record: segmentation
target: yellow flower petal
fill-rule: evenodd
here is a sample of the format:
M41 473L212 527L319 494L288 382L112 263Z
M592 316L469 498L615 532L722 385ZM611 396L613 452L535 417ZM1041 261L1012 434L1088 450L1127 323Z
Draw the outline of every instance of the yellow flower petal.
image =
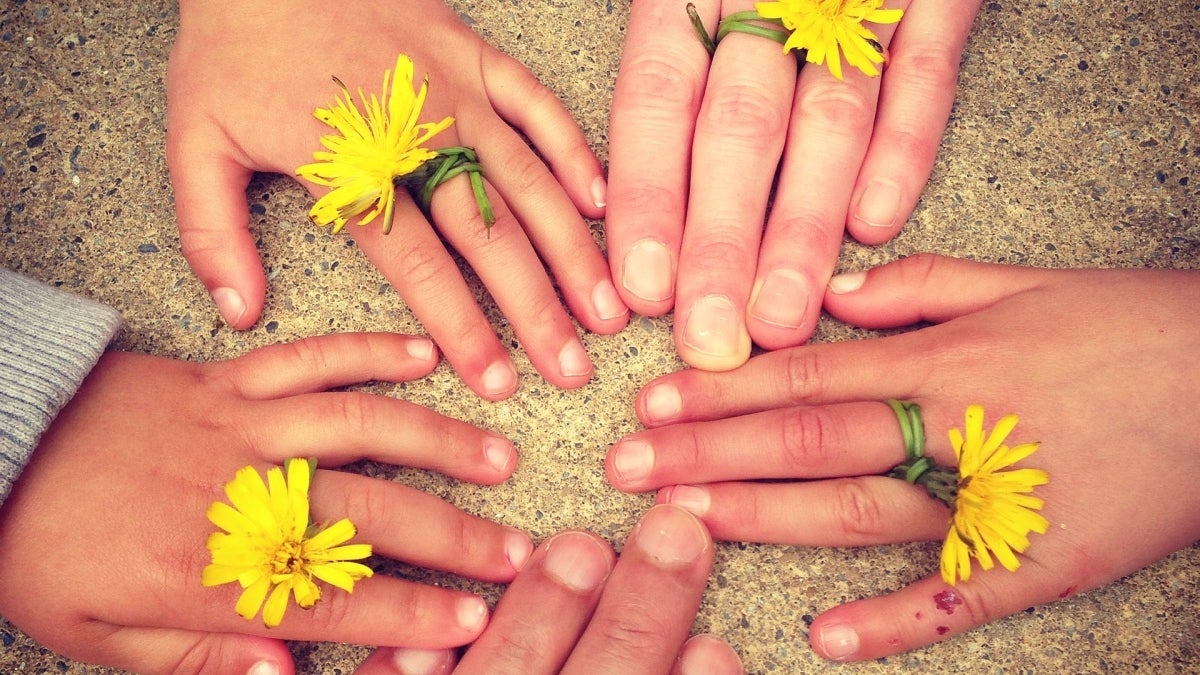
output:
M248 619L253 618L261 608L264 624L272 628L281 622L289 597L294 597L299 606L309 608L321 598L321 591L313 578L324 580L351 592L355 581L373 575L369 567L353 561L371 556L371 546L367 544L346 544L357 532L349 519L342 519L308 539L310 474L309 464L302 459L288 462L287 474L277 466L269 469L266 483L251 466L240 470L225 488L234 507L218 502L209 508L210 520L224 531L211 533L206 542L212 560L201 573L201 584L211 586L237 582L243 589L235 608L238 614Z

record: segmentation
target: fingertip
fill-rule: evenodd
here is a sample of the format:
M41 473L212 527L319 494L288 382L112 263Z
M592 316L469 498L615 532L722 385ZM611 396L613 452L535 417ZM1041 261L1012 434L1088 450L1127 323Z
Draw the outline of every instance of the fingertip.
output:
M498 401L506 399L516 392L519 382L518 375L511 361L506 359L494 362L487 367L471 388L484 399L491 401Z
M911 208L905 208L909 201L904 190L898 182L889 179L875 178L853 198L851 210L847 222L847 228L854 237L863 244L872 245L879 245L893 238L901 229Z
M740 309L727 295L709 294L699 298L686 310L681 324L676 322L676 345L679 356L691 366L708 371L728 371L743 365L749 358L752 346L750 336Z
M824 620L825 614L815 620L810 630L810 643L815 652L823 658L834 661L853 661L859 659L861 642L857 629L850 623L836 618Z
M452 672L456 662L455 652L451 650L431 650L396 648L391 650L390 659L386 659L386 663L391 667L391 672L401 675L448 675ZM365 675L360 668L357 675Z
M733 647L719 637L709 634L700 634L689 639L682 647L674 672L678 675L740 675L745 672L740 659Z

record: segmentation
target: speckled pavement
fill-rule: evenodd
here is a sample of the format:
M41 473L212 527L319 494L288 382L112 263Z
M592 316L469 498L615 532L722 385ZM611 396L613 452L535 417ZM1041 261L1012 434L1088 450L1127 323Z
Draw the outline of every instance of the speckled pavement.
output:
M334 331L375 330L420 331L404 304L348 239L312 227L306 219L308 196L287 177L260 176L248 190L253 226L270 279L266 311L254 329L237 334L224 327L204 290L181 257L164 157L164 74L179 15L173 2L94 3L11 0L0 6L0 263L120 308L128 322L118 347L199 361L229 357L261 345ZM1199 267L1200 137L1193 126L1200 122L1200 4L1189 0L1128 3L1093 0L985 1L963 59L959 96L930 185L901 237L879 248L847 244L838 267L856 271L921 250L1038 266ZM1200 672L1200 548L1193 547L1103 589L1028 610L926 649L854 666L828 665L806 643L810 618L839 602L894 590L936 568L936 543L839 550L721 544L696 630L715 632L736 644L750 672L1127 673ZM639 427L631 406L637 388L653 377L680 368L670 343L670 318L636 318L618 336L584 336L598 372L590 385L570 393L545 384L519 352L515 356L524 383L518 395L502 403L482 403L442 364L432 376L406 385L371 387L508 435L523 452L516 476L499 487L479 487L413 471L362 463L360 470L417 485L470 511L529 531L539 541L567 526L589 528L618 545L653 498L616 493L603 479L602 459L611 442ZM607 113L624 33L629 0L454 0L451 4L489 41L531 67L566 103L605 160ZM0 622L0 673L112 673L62 659ZM360 646L295 645L302 673L349 673L367 651ZM470 588L494 600L502 589L406 569L413 578ZM825 319L816 339L843 340L865 335ZM514 341L506 321L488 304L489 315L506 343Z

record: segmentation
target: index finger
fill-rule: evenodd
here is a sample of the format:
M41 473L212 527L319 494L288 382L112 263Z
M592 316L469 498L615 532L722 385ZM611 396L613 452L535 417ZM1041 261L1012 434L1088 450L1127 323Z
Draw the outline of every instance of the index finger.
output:
M606 233L612 276L622 298L631 309L645 315L661 315L673 307L675 274L682 238L693 132L707 78L709 59L680 3L640 0L632 4L626 41L614 91L610 122L610 165ZM712 25L718 17L719 1L695 2L706 25Z

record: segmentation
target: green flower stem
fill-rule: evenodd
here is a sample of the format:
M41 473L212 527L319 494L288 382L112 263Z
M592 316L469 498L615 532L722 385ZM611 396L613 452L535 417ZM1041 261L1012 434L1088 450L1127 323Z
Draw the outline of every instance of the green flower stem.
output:
M432 160L428 161L422 171L412 174L412 182L421 185L419 197L421 207L428 215L435 188L465 172L468 176L473 194L486 228L490 231L495 222L495 215L483 183L484 173L476 152L471 148L460 146L455 146L440 149ZM384 234L390 232L390 223L385 225ZM434 167L431 174L425 167Z
M940 500L948 505L953 505L958 489L958 474L956 470L938 465L929 457L925 455L925 430L920 405L910 402L890 399L886 402L896 415L900 426L905 449L906 460L892 468L886 475L923 487L930 496Z
M780 19L766 19L753 10L732 13L720 21L715 38L710 37L694 5L690 3L685 7L696 33L711 57L715 54L716 45L731 32L740 32L773 40L782 45L786 43L790 33L784 27Z

